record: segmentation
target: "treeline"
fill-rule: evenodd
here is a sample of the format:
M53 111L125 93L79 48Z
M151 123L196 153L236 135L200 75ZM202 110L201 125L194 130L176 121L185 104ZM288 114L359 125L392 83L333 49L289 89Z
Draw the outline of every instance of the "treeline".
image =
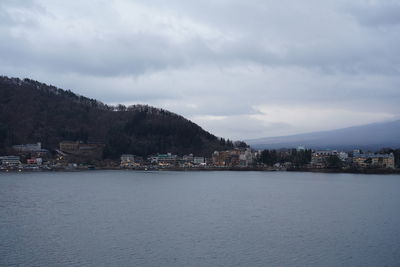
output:
M302 150L290 149L284 149L280 150L262 150L258 158L258 162L270 166L272 166L277 163L282 163L288 162L292 163L296 167L300 167L305 165L311 162L312 153L311 149ZM336 155L332 155L326 158L326 164L327 168L339 168L344 166L344 162ZM381 154L388 154L393 153L395 161L396 167L400 169L400 149L387 148L383 148L376 153ZM349 156L351 157L354 155L350 151ZM364 151L359 151L362 153Z
M288 149L290 150L265 150L261 151L258 161L269 166L272 166L277 163L284 164L282 163L289 162L296 166L302 166L311 162L312 150L308 149L304 150Z
M0 153L4 155L13 144L20 144L42 142L43 147L53 150L58 147L59 142L64 140L90 142L100 142L105 144L104 158L116 158L125 153L131 153L136 155L145 156L150 154L171 152L181 155L191 153L201 156L208 156L215 150L224 150L233 148L232 141L214 136L197 125L181 116L165 110L143 105L133 105L128 107L121 105L113 106L107 105L97 100L78 95L68 90L61 89L28 79L9 78L2 76L0 80Z

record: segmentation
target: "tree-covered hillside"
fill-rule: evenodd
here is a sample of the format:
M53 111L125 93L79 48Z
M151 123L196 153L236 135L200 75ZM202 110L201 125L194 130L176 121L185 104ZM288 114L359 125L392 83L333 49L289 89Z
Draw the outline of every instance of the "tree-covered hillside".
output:
M17 144L42 142L43 146L51 150L57 148L59 143L64 140L105 143L104 158L117 158L120 154L127 153L146 156L150 154L171 152L181 154L193 153L197 155L209 156L214 150L228 149L232 147L232 142L221 139L205 131L194 123L178 115L168 111L144 105L136 105L127 107L120 105L116 107L107 105L96 100L77 95L71 92L28 79L21 80L17 78L0 77L0 153L6 153L7 148Z

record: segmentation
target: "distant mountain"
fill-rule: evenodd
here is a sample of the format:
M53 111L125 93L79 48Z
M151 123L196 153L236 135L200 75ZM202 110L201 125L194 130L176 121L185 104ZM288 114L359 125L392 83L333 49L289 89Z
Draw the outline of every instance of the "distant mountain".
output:
M400 148L400 120L388 122L377 123L329 131L324 131L287 136L263 138L250 140L246 140L247 144L256 149L267 149L290 148L296 147L300 145L304 145L308 148L319 149L336 149L351 150L357 148L368 150L377 150L384 147Z
M221 139L207 132L197 125L181 116L165 110L143 105L135 105L127 107L120 105L116 107L110 106L93 99L77 95L71 92L28 79L11 78L0 76L0 154L4 154L11 145L41 142L44 147L51 150L57 148L60 142L64 140L89 142L94 141L106 144L104 158L117 158L123 153L130 153L144 156L155 153L167 153L186 154L191 153L198 155L209 156L215 150L228 149L232 147L232 142Z

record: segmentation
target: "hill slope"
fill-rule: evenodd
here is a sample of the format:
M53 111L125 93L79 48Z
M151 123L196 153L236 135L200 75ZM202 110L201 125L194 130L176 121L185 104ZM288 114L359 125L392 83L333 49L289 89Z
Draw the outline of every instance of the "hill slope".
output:
M0 77L0 153L4 153L7 148L14 144L18 144L42 142L44 147L50 149L57 148L60 141L67 140L95 141L105 143L105 158L117 158L123 153L130 153L143 156L159 152L163 153L170 152L180 154L195 153L193 154L208 156L215 150L231 148L231 143L217 137L205 131L197 125L181 116L164 110L142 105L136 105L128 107L121 106L115 107L106 105L98 101L74 94L74 93L28 79L21 80L17 78Z
M318 132L279 137L275 137L247 140L246 142L254 148L262 149L267 148L272 149L281 148L296 147L300 145L304 145L309 148L320 149L328 148L349 150L357 148L368 150L377 150L384 147L391 147L395 148L400 147L400 120L395 121L371 124L329 131Z

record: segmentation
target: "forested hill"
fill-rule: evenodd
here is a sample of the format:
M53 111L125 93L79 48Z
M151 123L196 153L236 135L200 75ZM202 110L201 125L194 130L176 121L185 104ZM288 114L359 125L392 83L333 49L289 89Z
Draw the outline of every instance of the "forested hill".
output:
M51 150L57 148L60 141L64 140L90 142L101 142L106 144L104 158L116 158L125 153L145 156L150 154L171 152L181 155L191 153L198 155L208 156L215 150L228 149L232 147L232 142L221 139L207 132L194 123L178 115L165 110L143 105L135 105L127 107L120 105L115 107L107 105L96 100L77 95L71 92L28 79L11 78L0 76L0 153L4 153L11 145L20 144L42 142L42 146Z

